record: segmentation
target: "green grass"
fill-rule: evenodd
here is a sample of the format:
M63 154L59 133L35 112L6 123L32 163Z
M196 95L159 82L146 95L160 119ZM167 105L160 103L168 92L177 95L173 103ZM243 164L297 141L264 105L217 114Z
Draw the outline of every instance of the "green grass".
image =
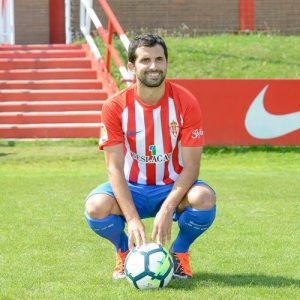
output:
M168 46L170 54L169 69L168 77L173 78L300 78L300 36L287 36L265 35L254 34L252 35L221 35L205 36L197 38L166 38L166 42Z
M98 153L96 140L69 141L0 142L0 208L1 216L0 239L0 299L143 299L147 298L161 299L296 299L300 292L300 223L300 184L300 148L259 147L241 148L207 148L203 156L201 178L208 182L216 189L218 197L218 209L216 221L210 230L191 247L194 278L188 281L172 281L165 290L138 292L125 281L113 282L111 276L114 260L113 248L109 243L97 237L87 226L83 217L84 199L91 189L107 178L102 153ZM152 218L146 222L148 237L151 231ZM178 227L174 224L173 233L174 238Z
M300 78L300 36L287 36L258 34L242 35L222 34L224 35L217 35L194 37L174 37L166 36L165 39L169 52L169 62L168 77L171 78ZM118 50L124 62L126 63L126 54L123 47L118 39L114 39L114 45ZM116 80L121 87L120 82L120 75L118 70L112 61L112 72ZM97 43L103 54L105 54L103 44L98 37Z

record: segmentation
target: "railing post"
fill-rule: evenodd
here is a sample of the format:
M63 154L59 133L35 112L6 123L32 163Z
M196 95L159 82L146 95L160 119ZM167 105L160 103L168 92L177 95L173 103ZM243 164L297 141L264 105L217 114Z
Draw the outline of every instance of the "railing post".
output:
M107 47L106 51L105 64L108 71L109 73L110 71L110 59L111 55L110 52L109 47L112 43L113 31L113 27L112 23L109 18L108 22L108 26L107 41Z
M239 0L239 30L243 31L248 30L252 31L255 30L255 0Z
M15 35L14 14L14 1L12 0L4 0L0 1L0 31L0 42L2 43L15 44Z
M83 34L90 34L91 21L87 10L93 6L93 0L80 0L80 28L83 32Z
M71 0L65 0L65 42L66 44L70 44L72 41L71 23Z
M85 20L86 34L90 34L91 28L91 20L88 13L86 11ZM93 7L93 0L86 0L88 4L88 7L91 8Z
M7 37L7 42L10 44L15 44L15 37L14 12L14 1L12 0L7 0L6 2L6 6L7 6L5 10L6 12L5 18L6 20L6 26L4 26L4 30L6 31Z
M11 44L15 44L15 30L14 13L14 0L10 0L9 3L10 3L9 8L10 9L9 16L9 27L10 27L9 31L10 39L9 37L10 43Z
M83 0L80 0L80 28L83 32L84 34L85 32L84 25L85 13L86 9L85 11L85 7L83 3Z
M4 43L4 25L3 18L4 14L3 9L3 5L2 0L0 0L0 44Z

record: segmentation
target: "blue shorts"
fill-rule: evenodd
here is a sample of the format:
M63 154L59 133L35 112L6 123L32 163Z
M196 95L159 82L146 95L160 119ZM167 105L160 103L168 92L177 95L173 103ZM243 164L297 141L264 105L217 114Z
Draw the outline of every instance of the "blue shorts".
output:
M173 184L165 185L148 185L133 183L128 182L128 186L131 193L134 204L141 219L151 217L155 217L161 206L163 202L167 197L173 187ZM98 194L106 194L115 198L110 184L111 183L107 182L100 185L93 190L91 192L88 196L87 199L93 195ZM194 185L203 185L209 188L215 193L213 189L205 182L201 180L196 180Z

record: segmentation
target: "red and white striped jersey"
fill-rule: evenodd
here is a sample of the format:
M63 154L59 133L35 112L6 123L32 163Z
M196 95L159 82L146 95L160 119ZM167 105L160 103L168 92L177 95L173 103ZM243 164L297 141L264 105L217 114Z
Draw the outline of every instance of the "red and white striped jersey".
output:
M135 84L109 99L103 106L102 111L101 135L99 142L99 149L103 150L107 146L123 143L125 151L125 158L124 173L127 181L143 184L152 185L160 185L171 184L176 180L183 168L181 153L181 147L185 147L202 146L204 143L202 121L202 116L198 101L191 93L182 87L167 81L165 83L165 93L156 105L148 105L142 102L137 95Z

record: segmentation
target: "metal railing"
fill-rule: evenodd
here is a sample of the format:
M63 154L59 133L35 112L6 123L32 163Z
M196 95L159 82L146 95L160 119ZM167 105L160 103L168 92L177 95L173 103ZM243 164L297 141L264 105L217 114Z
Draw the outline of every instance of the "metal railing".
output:
M65 0L65 43L68 44L72 43L72 37L71 20L71 0Z
M105 66L108 72L110 71L110 63L112 58L122 76L122 81L128 84L133 81L133 76L127 69L120 57L112 42L114 33L116 33L119 38L120 39L125 50L128 51L129 43L130 43L128 38L124 32L116 17L108 4L105 0L98 0L99 3L106 15L108 20L107 30L105 30L100 20L96 14L93 8L93 0L80 0L80 29L91 49L97 60L98 59L103 58L91 34L91 21L95 27L97 32L101 38L106 48L105 60Z
M15 36L14 15L14 0L0 0L0 44L4 43L7 44L15 44Z

